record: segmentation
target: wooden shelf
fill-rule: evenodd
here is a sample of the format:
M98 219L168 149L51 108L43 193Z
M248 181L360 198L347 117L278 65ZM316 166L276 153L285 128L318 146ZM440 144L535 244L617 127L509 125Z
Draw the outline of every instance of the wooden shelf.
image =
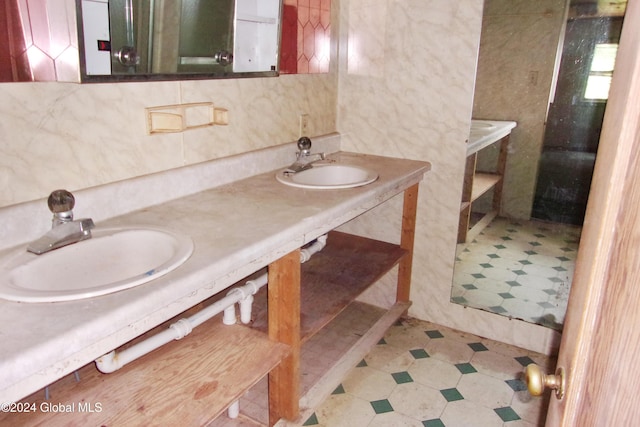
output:
M487 226L500 211L502 198L503 178L505 173L509 135L507 135L494 143L500 143L500 150L495 169L495 173L480 172L476 171L478 152L470 153L467 158L465 168L465 174L460 209L457 243L464 243L471 240L481 232L483 228ZM494 190L492 202L492 210L477 224L470 229L470 219L473 203L479 198L492 189Z
M488 173L482 173L476 172L474 178L473 182L473 186L471 196L471 202L476 200L488 191L495 187L497 183L501 181L502 177L501 175Z
M301 338L303 343L332 320L364 291L398 263L407 252L397 245L334 231L329 233L326 247L301 266ZM264 287L254 298L254 319L251 327L263 332L267 332L267 291Z
M358 311L366 310L380 313L376 321L365 331L356 331L360 338L333 362L329 365L327 370L322 374L321 378L309 387L301 398L301 406L303 412L298 420L302 424L314 411L341 383L351 370L369 354L371 350L384 336L389 328L395 324L406 312L410 308L411 303L397 303L387 310L356 301L346 308L345 312L354 309ZM332 323L326 327L335 334L342 334L353 333L353 327L335 328ZM309 371L317 370L317 366Z
M193 330L191 334L181 340L172 342L152 352L111 374L101 374L92 363L79 370L80 382L75 382L73 376L66 377L50 386L50 399L45 402L42 390L24 400L35 404L36 412L0 414L0 425L32 426L103 425L205 425L225 411L231 403L239 399L247 389L253 386L289 354L289 346L271 341L263 333L238 325L224 326L219 315ZM55 405L74 405L71 412L47 412L40 410L41 405ZM87 412L88 408L97 409L96 405L100 405L100 412Z

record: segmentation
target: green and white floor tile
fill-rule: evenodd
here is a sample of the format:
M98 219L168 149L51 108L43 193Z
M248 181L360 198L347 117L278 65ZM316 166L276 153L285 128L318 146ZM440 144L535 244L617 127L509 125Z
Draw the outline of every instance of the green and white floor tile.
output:
M523 366L534 362L543 367L555 366L555 362L546 356L415 319L405 319L390 328L385 336L303 425L309 426L348 427L362 426L485 427L501 426L518 427L543 425L548 401L543 398L530 396L522 379Z
M458 245L452 292L452 302L559 329L562 328L580 238L581 228L573 225L551 224L535 221L514 221L503 218L497 218L471 242Z

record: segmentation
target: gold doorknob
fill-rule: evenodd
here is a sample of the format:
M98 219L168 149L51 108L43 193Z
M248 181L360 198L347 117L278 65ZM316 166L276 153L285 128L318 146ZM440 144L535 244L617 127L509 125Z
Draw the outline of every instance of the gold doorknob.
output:
M565 371L561 367L557 369L555 375L551 374L544 374L539 366L535 364L529 364L525 369L525 381L529 391L532 395L537 396L541 395L546 387L555 390L555 394L558 399L562 399L565 391Z

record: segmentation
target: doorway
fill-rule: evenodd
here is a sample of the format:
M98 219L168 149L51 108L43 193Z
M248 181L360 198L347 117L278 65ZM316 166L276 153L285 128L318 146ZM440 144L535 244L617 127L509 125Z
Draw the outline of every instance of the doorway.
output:
M583 222L608 94L609 87L623 20L621 16L576 15L568 18L555 95L549 107L532 211L532 217L544 221L581 226Z

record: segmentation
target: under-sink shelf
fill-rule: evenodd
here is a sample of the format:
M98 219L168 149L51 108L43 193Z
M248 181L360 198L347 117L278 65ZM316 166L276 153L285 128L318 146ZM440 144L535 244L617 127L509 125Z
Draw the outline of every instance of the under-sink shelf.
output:
M407 252L398 245L340 232L332 231L328 236L326 247L301 266L301 339L303 343L330 322L363 292L397 264ZM252 328L266 332L268 327L267 310L267 289L263 288L255 295Z
M465 243L473 240L493 219L500 212L502 200L502 191L506 166L507 152L509 141L509 134L489 144L485 145L485 148L492 144L499 143L499 152L495 167L495 172L482 172L476 170L478 158L478 151L474 151L468 154L465 167L465 172L460 209L457 243ZM484 215L484 218L471 227L470 220L474 202L493 188L493 193L490 212Z
M301 383L300 414L298 418L290 423L278 423L277 426L292 425L300 425L312 415L315 409L325 401L356 365L360 363L385 334L387 330L400 319L409 307L410 303L398 303L387 309L356 301L347 307L317 334L306 341L301 350ZM240 416L238 425L247 426L268 425L268 401L267 397L268 383L265 377L240 400ZM223 415L206 427L229 427L231 421Z
M488 191L495 187L502 179L502 176L497 174L491 173L486 173L476 172L474 177L471 198L471 202L476 200Z
M110 374L101 374L92 363L78 370L80 381L76 382L72 374L49 386L50 399L46 400L42 390L24 399L37 410L24 413L0 413L0 425L34 426L38 425L57 426L80 425L206 425L224 412L231 402L237 401L245 391L256 384L289 354L289 347L271 340L261 332L238 325L224 325L219 314L193 330L191 334L179 341L173 341ZM47 411L39 408L59 408Z

